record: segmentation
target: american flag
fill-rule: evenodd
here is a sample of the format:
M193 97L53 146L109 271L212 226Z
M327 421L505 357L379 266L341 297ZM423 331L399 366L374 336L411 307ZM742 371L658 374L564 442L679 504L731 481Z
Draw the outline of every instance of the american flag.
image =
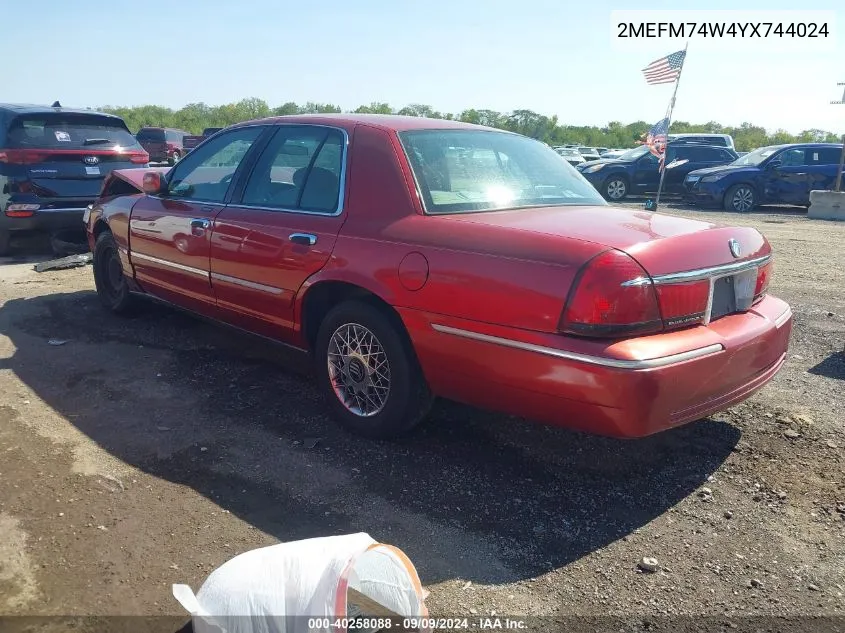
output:
M683 64L685 58L686 52L682 50L656 60L642 70L648 84L651 85L671 83L675 82L679 77Z
M669 118L665 117L653 126L648 132L645 143L648 147L650 152L659 159L659 168L662 172L663 168L668 131L669 133Z

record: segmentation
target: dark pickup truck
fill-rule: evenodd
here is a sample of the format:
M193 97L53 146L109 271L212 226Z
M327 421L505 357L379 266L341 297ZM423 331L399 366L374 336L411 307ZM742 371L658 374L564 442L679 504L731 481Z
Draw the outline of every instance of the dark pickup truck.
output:
M203 129L202 135L189 135L184 137L183 142L183 148L186 153L192 150L204 140L223 129L220 127L211 127Z

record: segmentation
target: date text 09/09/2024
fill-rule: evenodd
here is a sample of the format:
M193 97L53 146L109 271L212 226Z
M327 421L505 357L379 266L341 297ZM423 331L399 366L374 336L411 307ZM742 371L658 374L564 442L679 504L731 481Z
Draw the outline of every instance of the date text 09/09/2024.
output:
M526 628L526 622L520 619L492 616L487 617L459 618L405 617L401 621L390 618L368 618L364 617L352 618L309 618L308 628L312 630L338 629L345 630L349 628L387 630L394 628L398 630L417 630L444 631L485 630L522 630Z
M728 37L733 38L826 38L830 36L830 30L827 23L802 22L792 23L770 22L640 22L620 22L616 24L618 38L690 38L694 36L716 38Z

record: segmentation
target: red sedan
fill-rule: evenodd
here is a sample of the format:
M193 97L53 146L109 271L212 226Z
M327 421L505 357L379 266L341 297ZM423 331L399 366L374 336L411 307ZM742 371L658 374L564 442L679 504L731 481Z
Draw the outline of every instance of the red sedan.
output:
M259 120L236 125L205 141L170 170L125 170L114 173L86 219L97 290L104 304L117 314L129 310L138 295L146 295L309 352L316 363L320 387L340 424L362 435L387 438L409 430L424 418L436 396L598 434L630 438L644 436L713 414L746 398L773 378L785 360L792 324L790 306L766 292L772 273L771 246L758 231L609 206L566 160L544 144L516 134L451 121L374 115L306 115Z

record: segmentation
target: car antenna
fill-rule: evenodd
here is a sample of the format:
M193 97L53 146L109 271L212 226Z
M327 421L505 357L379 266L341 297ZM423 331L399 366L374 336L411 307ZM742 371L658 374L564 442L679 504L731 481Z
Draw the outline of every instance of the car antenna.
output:
M60 108L62 107L59 101L57 99L52 105L51 107L56 108Z

